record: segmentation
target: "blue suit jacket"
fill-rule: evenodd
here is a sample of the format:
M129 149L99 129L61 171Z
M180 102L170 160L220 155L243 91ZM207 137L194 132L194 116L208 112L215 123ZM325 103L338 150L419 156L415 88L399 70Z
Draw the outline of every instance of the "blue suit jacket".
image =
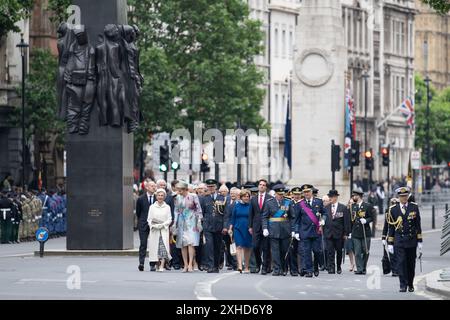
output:
M311 238L315 238L320 236L316 230L316 226L306 213L301 207L300 204L305 201L303 199L298 203L296 203L294 208L295 212L295 224L294 229L296 233L299 233L301 239ZM326 221L327 214L324 208L322 200L318 198L313 198L312 203L311 209L315 215L319 214L318 220L322 216Z

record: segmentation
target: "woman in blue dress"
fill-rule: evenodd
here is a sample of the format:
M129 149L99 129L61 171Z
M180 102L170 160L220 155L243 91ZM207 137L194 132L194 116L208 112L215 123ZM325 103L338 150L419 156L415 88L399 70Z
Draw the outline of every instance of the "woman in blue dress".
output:
M237 248L236 252L237 256L237 265L238 269L242 274L242 267L243 257L245 261L244 266L244 273L249 273L249 262L251 254L252 242L252 237L248 230L248 220L251 208L250 199L251 194L249 190L243 189L240 194L240 201L237 202L232 212L231 223L229 229L232 233Z

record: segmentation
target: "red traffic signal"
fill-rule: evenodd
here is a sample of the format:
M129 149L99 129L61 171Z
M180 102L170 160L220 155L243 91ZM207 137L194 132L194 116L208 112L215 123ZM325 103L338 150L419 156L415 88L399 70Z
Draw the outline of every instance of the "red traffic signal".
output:
M372 158L372 153L369 149L368 151L365 151L365 158Z
M389 148L385 147L382 147L381 150L381 152L383 156L387 156L389 153Z

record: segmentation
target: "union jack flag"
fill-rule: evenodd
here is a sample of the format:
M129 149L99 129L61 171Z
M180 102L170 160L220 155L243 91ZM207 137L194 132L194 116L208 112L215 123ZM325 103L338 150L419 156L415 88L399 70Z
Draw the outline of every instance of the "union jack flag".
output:
M406 118L406 122L412 132L414 130L415 124L414 101L410 98L406 98L402 103L399 109L403 116Z

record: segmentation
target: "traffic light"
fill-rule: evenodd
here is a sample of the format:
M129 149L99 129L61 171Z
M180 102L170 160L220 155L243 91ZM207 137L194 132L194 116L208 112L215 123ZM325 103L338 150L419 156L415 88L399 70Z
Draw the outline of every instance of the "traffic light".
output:
M175 171L179 169L179 163L175 161L174 160L171 164L171 168Z
M160 163L159 168L161 172L167 172L169 168L170 157L169 152L169 147L166 145L161 145L160 148Z
M374 168L374 162L373 155L371 150L367 150L366 152L365 150L365 166L366 170L373 170Z
M385 166L389 166L389 154L390 152L389 147L383 147L381 148L382 160L382 165Z
M352 166L354 167L359 166L360 162L360 142L356 140L353 140L352 142L351 155Z
M202 155L202 160L200 168L201 173L202 172L209 172L210 170L208 163L208 156L207 154L203 152Z
M341 159L341 147L338 145L336 145L332 144L331 155L331 169L333 172L338 171L340 171L341 167L340 165Z

